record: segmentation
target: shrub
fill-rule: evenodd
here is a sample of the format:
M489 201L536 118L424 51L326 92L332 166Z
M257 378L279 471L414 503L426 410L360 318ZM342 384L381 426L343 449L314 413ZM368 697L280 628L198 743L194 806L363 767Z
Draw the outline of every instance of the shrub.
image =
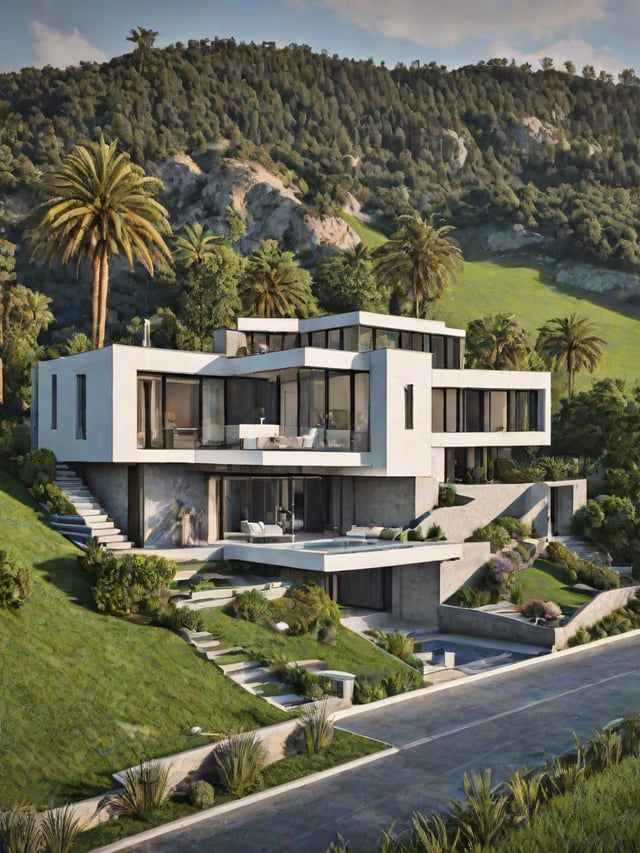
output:
M387 696L392 696L397 695L417 689L424 686L423 676L414 669L410 670L398 671L382 677L382 684Z
M386 698L387 695L386 690L381 678L377 679L364 676L357 676L354 687L354 704L367 704L371 702Z
M547 621L554 621L562 618L562 612L560 608L555 602L536 599L530 599L522 607L522 614L530 618L541 618Z
M328 625L330 626L322 626L318 631L318 641L324 643L328 645L335 645L337 635L334 626Z
M29 597L31 593L32 582L29 568L15 559L5 550L0 550L0 608L12 608L16 609L22 606Z
M472 609L483 606L489 603L490 597L489 591L473 586L464 586L456 593L455 602L457 606Z
M101 574L105 565L115 559L114 555L109 552L94 538L88 538L85 543L86 549L83 554L79 555L77 559L79 567L95 581Z
M406 662L413 660L415 639L400 632L381 632L380 639L381 645L391 654Z
M18 456L14 459L16 466L18 477L22 483L30 487L37 483L50 482L55 480L56 467L56 458L52 451L45 448L39 448L30 451L23 455Z
M500 526L510 534L512 539L521 539L531 535L531 531L530 526L523 523L516 518L508 516L501 516L496 519L494 523Z
M475 529L467 541L489 541L491 550L494 553L506 547L510 542L512 537L505 529L493 522L483 527Z
M420 527L418 527L409 529L407 537L409 541L424 541L425 537Z
M449 507L454 505L456 500L456 490L454 486L450 485L440 485L439 489L438 504L441 507Z
M31 491L35 500L47 507L50 512L58 514L71 515L77 514L74 506L66 497L60 488L56 483L50 482L41 483L39 482L32 486Z
M380 532L379 539L382 540L394 540L400 536L402 529L400 528L385 528Z
M231 735L216 747L213 753L214 769L214 776L220 786L232 796L239 798L247 794L258 786L261 772L265 758L264 750L255 732L240 732Z
M441 525L435 524L430 525L427 531L426 539L430 541L442 541L446 539L444 532L440 526Z
M215 800L215 789L210 783L202 779L191 782L189 789L189 798L192 805L197 808L201 809L205 809L213 807Z
M519 605L523 604L525 599L525 595L524 588L522 584L516 581L511 589L509 593L509 600L512 604Z
M314 673L308 671L296 665L288 666L283 673L284 679L292 688L296 694L303 696L310 697L314 694L316 687L320 685L320 677Z
M137 611L151 595L169 584L177 569L176 563L159 556L146 556L134 554L127 554L118 559L110 555L108 559L99 562L99 572L94 592L97 609L110 614L121 615Z
M250 589L245 592L237 593L231 605L232 612L237 617L255 623L260 623L265 617L269 615L270 607L269 601L256 589Z
M123 815L142 817L160 809L166 802L169 792L168 784L169 768L153 760L143 760L138 767L127 770L125 776L125 786L123 790L108 794L99 801L98 810L106 809L113 818Z
M485 565L485 583L488 590L494 597L501 598L507 598L516 581L516 569L508 555L504 554L500 554Z

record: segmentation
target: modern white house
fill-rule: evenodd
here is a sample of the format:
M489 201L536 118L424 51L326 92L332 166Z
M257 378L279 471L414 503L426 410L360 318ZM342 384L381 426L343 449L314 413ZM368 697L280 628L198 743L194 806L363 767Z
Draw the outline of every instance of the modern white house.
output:
M215 336L214 354L118 345L38 364L35 370L32 413L33 446L47 447L77 470L131 540L146 546L175 544L189 517L192 539L215 543L226 533L240 531L243 520L279 523L289 530L343 533L353 525L405 525L435 507L440 482L482 480L498 459L511 457L513 447L550 444L550 375L544 372L489 371L464 369L464 332L436 321L358 312L303 320L240 318L237 331L220 330Z
M542 536L565 525L584 498L584 489L574 483L465 486L478 491L468 506L436 510L440 483L487 483L500 459L510 460L514 448L550 444L550 374L543 372L469 370L464 368L465 332L436 321L357 312L304 320L239 318L236 330L216 331L213 354L119 345L37 364L33 375L32 446L49 448L78 474L117 525L137 545L152 548L226 541L219 556L272 566L293 577L311 571L341 603L391 610L395 615L412 619L451 595L489 556L487 543L463 543L460 518L472 529L503 513L529 518ZM430 514L445 525L448 542L350 548L329 545L285 545L298 532L339 538L355 525L371 528L429 524ZM274 542L267 535L272 531L289 534ZM247 537L262 528L266 537Z

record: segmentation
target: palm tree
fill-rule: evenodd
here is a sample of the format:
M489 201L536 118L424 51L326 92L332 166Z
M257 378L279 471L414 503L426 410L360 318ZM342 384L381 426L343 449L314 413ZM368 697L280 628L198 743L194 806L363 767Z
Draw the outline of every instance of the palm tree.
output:
M249 315L267 318L276 317L309 317L317 314L317 306L311 290L311 281L309 273L298 265L291 252L283 252L275 240L263 240L250 257L245 277L241 287L241 295L245 312Z
M138 49L139 62L138 71L142 73L145 56L152 47L159 32L142 27L138 27L130 30L130 34L127 38L127 40L136 44Z
M186 222L183 227L184 234L177 237L174 244L173 256L175 261L182 264L186 270L194 266L199 266L215 255L215 245L221 238L205 228L201 223L190 224Z
M452 226L435 227L432 223L424 221L418 214L401 216L399 230L378 251L377 277L379 284L393 292L399 285L410 293L416 317L420 316L422 299L434 300L445 291L451 278L462 266L462 252L448 235L454 230Z
M499 313L493 316L485 315L481 318L473 320L468 324L466 353L474 367L493 369L519 369L522 360L530 348L525 330L519 325L513 314L508 315Z
M548 321L538 329L539 334L536 344L536 350L551 369L566 369L568 373L568 398L572 399L574 394L575 372L585 368L590 372L594 371L600 361L606 341L596 335L593 323L586 317L573 313L567 317L556 317Z
M153 198L162 185L157 180L146 176L141 168L131 162L128 154L117 151L117 141L108 143L102 137L89 147L78 146L41 179L40 191L44 200L35 211L36 223L30 234L33 245L33 256L38 255L50 263L59 255L63 264L75 258L88 261L92 279L92 340L94 348L101 348L104 344L110 259L115 255L124 254L132 270L136 258L152 277L157 261L171 262L171 255L161 235L170 232L166 209Z

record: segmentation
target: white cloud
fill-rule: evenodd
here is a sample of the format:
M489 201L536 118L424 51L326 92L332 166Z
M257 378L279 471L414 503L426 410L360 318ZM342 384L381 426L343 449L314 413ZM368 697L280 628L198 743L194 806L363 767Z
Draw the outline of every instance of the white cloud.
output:
M564 61L572 60L579 74L585 65L592 65L596 71L605 70L615 75L625 67L623 61L612 55L605 46L597 48L587 42L580 39L561 39L552 43L545 43L539 49L531 51L525 51L504 42L492 42L490 49L490 57L506 57L509 61L513 57L518 65L529 62L534 70L540 70L540 59L547 56L553 58L556 69L564 71Z
M34 39L34 49L39 65L51 65L55 67L66 67L70 65L77 65L81 60L102 62L106 60L106 55L87 40L76 27L69 33L64 33L53 28L49 27L37 20L32 20L29 25L29 30Z
M567 37L588 26L603 20L605 13L605 0L536 0L535 5L529 0L415 0L395 0L391 3L386 0L319 0L320 4L341 18L372 34L405 39L424 46L454 47L469 39L493 39L497 33L506 40L523 38L552 39Z

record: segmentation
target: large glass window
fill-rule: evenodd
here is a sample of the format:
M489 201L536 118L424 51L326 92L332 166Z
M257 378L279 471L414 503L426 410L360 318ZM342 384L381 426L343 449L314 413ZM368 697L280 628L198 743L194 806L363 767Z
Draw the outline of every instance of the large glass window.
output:
M354 376L354 436L353 449L364 453L369 450L369 373L356 373Z
M51 379L51 430L57 430L57 404L58 400L57 387L57 374L52 374Z
M325 438L327 446L345 449L350 449L351 429L351 389L350 374L329 372L328 393L328 406Z
M202 386L202 446L219 446L224 444L225 436L224 379L218 378L204 378Z
M87 423L86 419L87 411L86 380L86 375L80 373L76 378L76 439L86 440L87 436Z
M484 430L484 394L480 391L467 389L465 393L465 431L470 432L479 432Z
M399 348L400 340L400 333L395 330L376 329L376 349L381 349L385 348L394 349Z
M227 379L227 421L229 425L258 423L263 417L267 423L277 423L277 383L264 378L241 377Z
M316 427L324 428L327 412L325 398L325 370L300 370L300 377L299 429L302 434Z
M162 380L160 376L139 376L137 384L137 448L161 448L163 444L162 423Z

